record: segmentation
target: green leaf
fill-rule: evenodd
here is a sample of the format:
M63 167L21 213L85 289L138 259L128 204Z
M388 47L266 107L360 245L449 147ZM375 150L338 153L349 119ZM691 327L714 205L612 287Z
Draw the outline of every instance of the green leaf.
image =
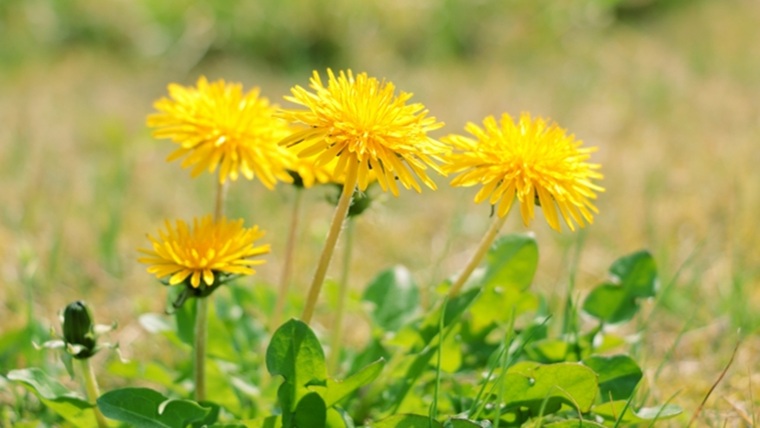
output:
M324 354L318 339L309 327L301 321L293 319L285 323L274 333L266 352L266 364L271 376L283 375L284 381L278 390L278 400L283 411L283 427L292 427L295 421L297 408L302 398L312 393L311 387L320 387L324 390L327 384L327 373Z
M355 426L352 418L345 410L338 408L334 407L330 407L327 409L326 428L355 428Z
M619 421L627 425L631 424L650 423L654 421L662 420L672 418L681 414L682 410L679 406L673 405L665 405L645 408L641 408L635 411L629 406L626 408L627 400L617 400L619 401L608 402L597 405L591 409L593 413L609 421ZM625 408L625 414L622 413Z
M485 272L480 281L474 281L473 285L482 289L481 294L471 308L471 328L477 332L494 323L501 323L509 321L513 315L518 315L537 308L538 302L535 296L527 291L531 284L537 268L538 258L538 248L535 240L531 237L523 235L508 235L498 239L488 253Z
M570 344L565 340L554 338L549 338L547 339L537 340L528 344L526 351L532 360L543 363L552 363L565 361L570 351Z
M382 272L369 284L362 297L363 301L372 303L374 307L370 312L373 323L385 331L396 331L408 322L415 312L419 303L419 293L418 286L414 283L410 271L401 265Z
M147 388L125 388L109 391L98 398L97 402L100 409L106 417L127 423L134 426L149 428L166 428L170 427L185 428L189 423L203 419L211 410L203 407L196 402L187 400L170 400L158 392Z
M389 417L377 422L370 424L370 428L443 428L443 425L436 421L431 421L429 416L406 414L397 414Z
M274 333L266 352L266 364L271 376L281 375L288 381L300 386L316 384L325 384L327 376L324 354L320 343L308 325L299 320L292 319L284 324Z
M9 380L20 383L37 396L44 405L75 426L88 426L93 424L95 420L93 405L88 402L53 378L49 377L45 372L38 368L13 370L6 375Z
M546 365L530 362L522 362L511 367L503 378L503 399L507 408L528 407L532 415L547 414L557 412L563 403L583 412L587 412L593 404L598 388L597 375L589 368L579 363L559 363Z
M613 356L592 356L582 361L599 375L599 386L600 398L605 401L613 400L626 400L631 396L642 377L643 373L635 361L627 355L617 355Z
M305 395L297 404L294 414L294 419L295 427L325 428L327 415L327 408L324 401L320 395L314 391Z
M385 361L381 359L365 367L358 372L354 374L342 381L337 381L332 379L328 379L327 384L327 390L325 396L325 402L328 407L333 405L350 394L363 386L367 385L379 376L385 365Z
M640 251L616 260L610 268L610 281L600 285L589 294L583 304L583 310L590 315L606 323L619 323L631 320L638 310L638 299L654 297L658 283L656 266L653 258L648 251Z
M538 256L538 248L535 240L532 236L512 234L504 236L497 239L487 254L486 272L481 285L486 287L499 286L527 290L530 286L537 268Z
M49 376L42 370L38 368L29 368L25 369L11 370L6 377L10 380L21 383L32 388L36 395L43 399L54 400L68 398L84 401L80 395L70 390L53 378Z

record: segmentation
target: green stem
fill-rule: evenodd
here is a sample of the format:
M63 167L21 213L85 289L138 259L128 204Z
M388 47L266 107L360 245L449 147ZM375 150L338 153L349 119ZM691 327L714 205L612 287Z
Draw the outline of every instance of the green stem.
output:
M286 303L291 280L292 268L299 218L301 201L303 192L301 188L296 188L296 192L291 217L289 234L285 251L283 265L276 303L274 312L272 314L270 323L270 331L274 332L280 323L282 314L285 308Z
M309 324L311 320L332 256L343 222L346 217L357 180L358 163L351 163L348 169L342 192L334 213L332 221L321 256L308 293L306 304L303 311L301 319L304 323Z
M448 295L450 299L456 296L487 253L490 247L506 220L506 216L501 218L497 215L479 245L477 250L451 287Z
M100 394L94 371L90 363L89 359L80 359L81 366L84 379L85 387L89 401L95 406L93 408L98 428L107 428L108 424L104 416L97 406L96 401Z
M205 364L206 356L207 334L208 297L198 297L196 305L196 315L194 331L195 338L194 343L194 362L195 399L200 402L206 399ZM226 181L219 181L215 198L214 217L215 222L220 221L224 215L224 202L226 194Z
M199 297L197 299L195 327L194 358L195 400L199 402L206 399L205 364L207 337L207 328L208 297Z
M338 299L333 327L333 334L331 344L331 352L329 366L332 373L337 373L340 359L340 354L342 346L342 326L345 307L345 302L348 291L348 276L352 250L355 225L355 221L350 217L347 221L345 241L346 239L346 246L344 252L343 264L342 269L339 286Z

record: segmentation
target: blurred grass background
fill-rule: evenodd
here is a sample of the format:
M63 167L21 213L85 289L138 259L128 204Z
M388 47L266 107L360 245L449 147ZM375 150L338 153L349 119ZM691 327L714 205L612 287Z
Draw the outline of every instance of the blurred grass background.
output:
M639 352L657 403L677 393L676 402L692 413L729 360L735 341L744 338L735 362L707 404L701 419L710 426L751 420L760 390L760 339L760 233L756 220L760 205L760 2L749 0L511 0L267 1L33 0L1 0L0 5L0 309L0 368L4 371L31 363L17 337L47 338L47 326L56 324L56 312L70 301L84 298L94 305L99 322L119 321L117 337L128 356L149 336L136 324L139 313L164 310L166 291L136 261L136 248L146 245L145 233L155 233L165 218L189 218L211 211L213 183L209 175L193 180L177 165L163 162L174 145L152 139L144 123L154 100L165 95L168 82L194 84L199 75L242 82L246 88L260 85L263 94L279 104L294 84L306 85L312 70L349 68L392 81L448 125L435 136L461 132L466 121L480 122L485 115L526 111L554 119L587 144L600 147L593 160L603 164L605 191L595 224L580 233L553 233L539 218L531 227L540 243L541 263L535 286L561 303L576 266L579 293L601 281L609 264L619 256L646 247L657 257L664 287L644 328ZM409 266L422 286L429 288L461 268L488 224L489 207L473 205L474 190L450 189L442 177L439 191L384 198L359 221L351 283L358 289L380 270L397 263ZM292 189L282 185L272 193L256 182L238 182L231 188L228 213L266 228L274 252L252 282L264 288L278 280ZM327 189L309 191L297 258L296 287L311 276L332 209L324 200ZM513 214L505 231L527 231Z

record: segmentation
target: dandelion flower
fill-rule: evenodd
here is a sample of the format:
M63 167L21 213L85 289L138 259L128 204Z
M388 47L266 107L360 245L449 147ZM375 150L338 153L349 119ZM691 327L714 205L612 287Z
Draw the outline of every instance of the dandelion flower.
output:
M435 189L435 184L427 172L428 167L441 174L437 162L450 151L446 145L427 136L427 132L440 128L443 124L428 116L428 112L421 103L406 104L413 94L402 92L396 97L394 84L369 77L365 72L355 75L349 70L336 75L328 68L328 80L325 86L316 70L310 80L311 92L297 85L285 99L307 108L303 110L288 109L278 115L291 122L306 125L306 129L294 133L279 144L296 147L302 157L316 156L316 165L325 165L336 160L336 172L356 173L359 190L365 190L370 182L370 171L374 171L383 190L398 195L397 179L405 188L421 191L417 178L430 188Z
M581 227L593 222L593 214L599 212L593 203L597 193L605 190L592 181L604 177L598 171L601 166L587 162L595 148L582 148L582 143L557 125L540 118L533 118L524 112L517 123L507 114L503 114L499 123L492 115L483 120L483 128L473 123L468 123L465 128L474 138L458 135L451 135L441 139L455 147L444 168L447 173L459 173L452 181L450 185L467 187L482 184L480 191L475 196L476 204L488 200L491 205L498 205L497 212L500 217L506 216L516 197L519 202L523 222L527 226L534 217L534 206L539 205L543 209L546 220L553 229L560 231L559 214L573 231L575 222Z
M154 249L139 249L146 256L137 260L150 266L146 270L160 279L168 278L168 285L175 285L185 282L189 279L189 285L196 289L201 287L202 283L209 287L214 286L217 275L221 274L236 275L251 275L255 273L253 266L263 264L264 260L251 260L250 258L265 254L270 251L269 245L257 246L253 243L265 234L256 226L249 228L243 228L243 220L228 220L224 218L215 222L209 214L199 219L195 218L191 227L183 220L177 220L173 228L168 219L165 224L165 230L159 232L158 239L148 235Z
M316 164L316 156L306 157L302 157L294 156L289 165L288 169L294 177L294 184L306 188L310 188L316 184L324 184L332 182L332 178L334 163L328 164Z
M291 154L276 143L291 133L286 122L273 116L275 109L265 97L259 96L260 90L256 88L244 94L240 84L228 84L222 79L210 84L205 77L200 77L196 87L186 87L172 83L168 87L170 98L162 98L155 102L154 106L158 112L148 116L147 125L154 129L153 136L160 139L170 139L181 146L167 157L168 162L184 157L181 164L183 168L192 167L191 174L194 178L206 170L212 174L219 167L219 182L223 183L228 179L235 181L241 174L248 179L258 178L266 187L272 189L278 180L288 182L292 180L285 168Z

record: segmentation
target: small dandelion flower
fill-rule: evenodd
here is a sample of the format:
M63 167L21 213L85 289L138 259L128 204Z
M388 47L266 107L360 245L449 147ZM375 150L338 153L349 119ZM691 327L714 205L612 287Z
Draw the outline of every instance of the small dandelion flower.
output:
M292 132L286 122L273 116L275 109L265 97L259 96L260 89L256 88L244 94L240 84L228 84L222 79L210 84L205 77L200 77L196 87L186 87L172 83L168 87L170 98L162 98L155 102L154 106L158 112L148 116L147 125L154 129L153 136L160 139L170 139L181 146L168 156L167 161L183 158L182 168L193 167L191 174L194 178L206 170L213 174L219 167L219 182L223 183L228 179L235 181L241 174L248 179L258 178L267 188L272 189L278 180L288 182L292 180L286 169L288 161L293 155L276 143Z
M309 127L283 140L280 144L287 146L296 146L301 157L316 156L316 165L325 165L335 161L337 172L356 172L358 188L365 191L371 179L370 171L374 171L383 190L398 195L397 179L405 188L421 191L417 178L431 189L436 189L435 184L427 172L428 167L441 174L438 162L450 151L446 145L427 136L427 132L440 128L443 124L428 116L428 112L421 103L406 104L413 94L402 92L396 97L393 83L370 78L365 72L355 75L349 70L336 75L329 68L327 85L323 84L319 74L315 71L310 81L311 92L297 85L285 99L307 108L303 110L288 109L278 115L293 123L298 123Z
M218 283L218 275L251 275L255 273L253 266L263 264L264 260L252 260L250 258L266 254L270 251L269 245L257 246L253 243L265 234L256 226L249 228L243 228L243 220L228 220L223 218L215 223L209 215L193 221L192 227L182 220L177 220L174 227L167 219L164 231L159 231L159 238L147 235L153 246L152 250L140 248L140 252L147 255L137 260L148 265L147 271L160 279L168 278L168 285L185 283L196 289L203 286L210 287Z
M324 184L332 182L334 163L328 164L316 164L316 156L308 157L302 157L294 156L294 158L288 166L288 170L294 178L293 184L300 187L306 188L310 188L316 184Z
M581 227L593 222L593 214L599 212L593 203L597 193L605 190L592 182L603 177L598 171L599 165L586 162L595 148L583 148L581 142L555 124L523 113L516 124L508 114L502 115L500 123L491 115L483 121L484 128L469 122L465 128L474 138L458 135L451 135L441 139L455 147L444 168L447 173L460 173L452 180L451 185L467 187L482 183L482 187L475 197L476 204L487 200L493 205L498 204L497 213L501 218L507 215L516 197L519 202L523 222L527 226L534 217L534 206L540 205L549 224L555 230L561 230L557 210L572 231L576 222Z

